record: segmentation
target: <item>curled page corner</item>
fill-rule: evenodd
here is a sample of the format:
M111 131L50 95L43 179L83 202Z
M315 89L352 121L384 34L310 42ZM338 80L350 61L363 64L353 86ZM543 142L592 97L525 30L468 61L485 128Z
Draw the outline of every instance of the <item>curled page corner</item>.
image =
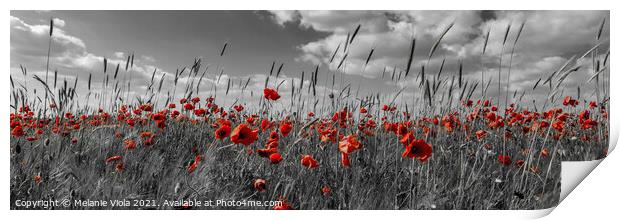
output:
M595 169L604 159L598 159L600 160L586 161L570 161L562 162L561 181L561 188L560 199L558 205Z

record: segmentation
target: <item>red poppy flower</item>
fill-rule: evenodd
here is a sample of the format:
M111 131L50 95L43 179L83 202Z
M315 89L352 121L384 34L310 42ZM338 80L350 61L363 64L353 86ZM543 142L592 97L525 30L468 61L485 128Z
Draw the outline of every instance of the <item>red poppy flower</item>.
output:
M141 133L140 132L140 136L143 138L148 138L152 136L153 134L153 133L149 131L145 131Z
M591 119L588 119L584 121L583 122L581 126L582 129L587 129L592 128L596 126L597 126L598 123L595 121Z
M124 141L124 148L127 149L134 149L136 146L136 141L132 139L128 139Z
M400 141L404 146L405 144L405 146L410 144L411 142L415 140L414 134L413 131L411 131L409 132L400 139Z
M346 167L350 166L349 155L352 152L361 148L361 143L357 140L357 136L355 135L349 135L345 137L340 141L338 146L341 153L341 162L344 167Z
M288 202L282 199L281 199L276 203L277 204L273 206L273 210L292 210L293 208Z
M111 157L110 157L106 159L106 163L108 163L113 161L117 161L122 159L122 156L113 156Z
M143 141L143 142L145 146L151 146L154 142L153 137L151 137L147 139Z
M507 166L511 164L512 162L511 157L507 155L499 155L498 158L498 162L503 165Z
M122 162L120 162L116 164L115 169L115 170L120 172L120 171L124 170L124 163Z
M206 114L206 110L202 108L198 108L200 109L195 109L194 112L195 115L199 117L204 116Z
M361 148L361 143L357 140L357 136L355 135L349 135L345 137L339 142L339 143L338 147L340 152L345 153L350 153Z
M255 118L250 116L251 117L247 117L246 120L247 123L253 125L255 121ZM234 117L234 114L231 114L231 117Z
M192 163L191 162L187 169L188 173L191 173L196 170L198 165L202 159L202 156L201 155L197 155Z
M293 127L291 123L289 122L285 122L280 125L280 130L281 134L285 137L289 135L288 134L292 131Z
M525 161L523 160L517 160L516 163L517 168L518 167L522 167L524 165Z
M152 105L148 104L144 104L139 107L139 108L143 110L143 111L150 112L152 111ZM100 109L100 113L101 112L104 110Z
M221 140L222 140L229 136L231 132L231 127L227 125L223 125L215 131L215 135L216 139Z
M408 130L407 126L403 123L399 123L396 130L396 134L399 136L403 136L403 135L407 134Z
M269 156L269 160L270 160L272 164L277 164L282 161L283 158L282 157L279 153L275 152L277 153L274 153Z
M32 141L38 140L38 137L36 136L30 136L26 138L26 140L31 142Z
M312 156L308 155L303 155L301 160L301 164L306 167L311 168L315 168L319 166L318 163Z
M428 144L423 140L414 140L408 145L407 145L405 150L402 155L404 157L408 157L412 159L416 158L422 162L423 162L427 161L430 157L432 153L432 146Z
M323 196L326 196L330 194L331 192L331 190L329 186L324 186L321 188L321 192Z
M261 122L261 126L260 126L263 131L267 130L271 125L270 121L266 119L262 119Z
M260 155L258 156L265 157L270 157L272 154L277 153L277 148L268 148L264 149L257 149L256 152Z
M276 90L269 88L265 88L264 91L264 95L267 100L270 100L275 101L279 99L280 97L280 96Z
M189 165L187 169L188 173L192 173L197 167L198 163L194 161L195 162L193 162Z
M271 149L277 149L279 145L279 139L275 138L277 139L271 139L271 138L267 141L266 148Z
M572 99L572 97L568 96L567 95L563 101L563 105L565 106L569 106L569 105L574 107L575 106L579 104L579 101L577 100Z
M253 130L245 124L240 124L232 131L231 136L231 141L236 144L240 144L249 145L253 143L257 140L258 130Z
M597 104L595 101L591 101L590 103L589 101L589 108L591 109L593 109L599 106Z
M194 109L194 105L191 104L191 103L187 103L184 105L184 109L187 110L193 110Z
M560 132L562 132L564 128L564 122L562 121L555 121L552 125L553 128Z
M193 104L200 102L200 98L198 97L194 97L191 99L192 103L195 103Z
M41 184L42 179L43 178L39 175L35 175L34 178L35 183L39 184L40 182Z
M16 137L20 137L24 135L25 134L23 130L21 125L20 125L16 126L16 127L12 129L11 134Z
M478 140L479 140L485 137L487 133L487 132L483 130L480 130L476 132L476 136Z
M260 178L253 181L253 186L257 191L262 192L266 191L266 181L264 179L260 179Z
M171 102L168 106L168 108L172 109L176 108L176 104L172 103Z
M155 123L157 127L161 129L165 129L166 125L166 124L165 120L156 120Z
M582 110L584 111L580 112L579 117L579 122L582 123L586 120L589 119L590 119L590 112L587 110Z
M165 120L165 118L166 118L164 114L160 113L156 113L152 115L152 119L157 121L158 120Z

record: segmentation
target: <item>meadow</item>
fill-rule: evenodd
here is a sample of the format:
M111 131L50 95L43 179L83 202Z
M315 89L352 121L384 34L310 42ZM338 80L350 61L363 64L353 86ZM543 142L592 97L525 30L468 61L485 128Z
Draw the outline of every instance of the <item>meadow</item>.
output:
M94 209L414 209L542 209L554 206L559 202L561 161L599 159L606 155L609 128L608 117L609 100L607 67L609 52L603 53L599 43L589 50L574 56L555 72L540 78L532 88L548 87L548 99L542 106L531 106L522 100L532 91L509 92L510 70L500 70L497 80L479 81L464 78L462 72L430 74L425 72L411 73L415 43L413 37L409 57L402 71L392 73L391 80L414 78L417 83L408 87L423 95L415 100L399 100L400 93L356 96L350 85L334 86L340 73L317 66L306 78L310 84L301 83L287 91L280 90L280 69L273 65L262 89L254 92L259 105L244 105L242 101L229 106L219 106L223 97L198 95L204 75L200 60L175 72L173 87L162 87L163 78L158 81L154 73L144 95L128 97L132 82L116 75L133 67L133 55L128 56L123 68L104 60L102 90L91 90L91 77L87 80L89 91L77 91L77 82L57 81L57 71L39 77L22 68L23 82L11 80L10 170L11 178L11 209L22 209L14 204L18 200L64 199L75 200L143 200L154 201L150 206L98 207ZM563 81L582 67L575 60L592 59L590 83L595 84L595 97L566 96ZM162 206L163 201L218 200L243 201L280 201L274 206L228 206L200 207L189 204ZM503 47L514 48L524 27L523 23L505 31L516 36L513 42L504 41ZM286 91L296 101L287 108L274 108ZM429 61L450 29L449 24L428 53ZM491 82L504 89L497 98L486 95ZM317 95L317 84L324 80L333 87L324 95ZM38 84L44 91L33 96L28 84ZM345 45L353 42L360 27L356 26L346 40ZM229 82L222 90L237 86L245 90L248 84ZM346 61L346 55L340 60L331 60L340 68ZM60 209L86 209L90 208L71 205ZM366 64L372 61L373 48L369 53ZM187 84L178 83L181 78L189 79ZM219 54L225 55L226 43ZM513 50L506 53L506 57L512 57ZM333 53L347 53L345 49ZM600 29L595 40L600 40Z

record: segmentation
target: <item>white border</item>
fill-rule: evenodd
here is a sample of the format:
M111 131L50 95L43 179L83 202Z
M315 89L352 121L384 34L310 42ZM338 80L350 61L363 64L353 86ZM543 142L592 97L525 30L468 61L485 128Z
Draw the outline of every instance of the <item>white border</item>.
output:
M553 1L528 0L506 1L489 0L479 1L461 1L457 0L443 1L397 1L387 0L375 1L359 0L355 1L309 0L302 2L287 0L268 1L237 0L215 1L170 1L154 0L141 2L122 0L92 1L43 1L11 1L2 5L5 18L9 17L9 10L19 9L28 10L70 9L75 10L88 9L93 10L116 9L150 10L157 9L171 10L178 9L291 9L369 9L452 10L496 9L517 10L521 9L574 10L611 10L611 24L618 24L618 16L614 16L618 8L609 1L596 0L580 1L573 0ZM257 211L204 211L196 212L174 211L60 211L47 212L43 211L9 211L9 155L8 144L0 153L5 159L1 171L4 178L1 185L3 215L10 215L13 220L17 217L55 219L85 217L96 219L106 219L124 217L159 219L179 218L183 219L208 218L255 218L286 219L353 218L371 219L382 218L455 218L490 219L537 218L548 214L552 210L518 211L305 211L283 212ZM554 219L581 217L593 218L617 215L615 211L618 195L618 156L611 155L601 166L593 171L591 177L584 180L578 190L572 193L557 209L550 217ZM618 103L611 102L610 120L612 124L610 137L611 141L610 154L617 142L620 117L614 117L620 108ZM5 70L9 70L10 53L9 28L5 26L2 40L4 49L0 61ZM9 108L5 107L0 113L0 124L8 124ZM5 85L5 95L0 97L4 103L9 103L9 86ZM0 135L3 143L9 143L9 132L4 131ZM611 87L611 96L618 97L618 89ZM620 82L616 74L611 73L611 82ZM618 36L612 27L610 36ZM3 74L7 84L9 73ZM573 170L564 173L578 173ZM610 59L611 64L617 63ZM612 42L612 47L617 48Z

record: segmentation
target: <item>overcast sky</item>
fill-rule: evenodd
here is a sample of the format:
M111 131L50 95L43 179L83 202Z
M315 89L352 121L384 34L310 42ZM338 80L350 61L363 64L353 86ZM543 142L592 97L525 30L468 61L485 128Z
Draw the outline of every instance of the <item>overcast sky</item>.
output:
M23 82L19 66L24 65L31 74L44 75L48 41L49 19L55 18L55 26L51 54L50 69L58 71L61 79L79 79L78 91L86 91L86 83L89 73L93 73L93 89L98 90L103 79L103 57L108 58L112 70L118 62L123 66L128 54L135 53L132 83L135 94L141 94L156 68L156 81L165 74L164 89L172 91L172 76L176 70L191 66L195 58L201 58L203 69L208 65L207 76L201 87L201 96L207 96L210 89L217 85L218 94L223 93L229 77L235 85L251 77L250 85L243 94L239 86L232 86L230 96L246 103L252 102L249 92L260 93L273 61L284 66L278 82L285 80L281 87L285 100L290 96L291 80L299 85L302 71L313 72L315 65L320 65L319 92L331 87L331 74L338 72L335 89L350 84L354 91L359 86L361 95L379 92L387 95L396 93L400 88L407 87L401 98L410 99L419 95L414 82L421 65L425 64L432 44L450 23L455 24L445 36L426 69L427 74L434 75L441 61L445 58L444 78L454 75L458 67L458 61L462 60L466 81L479 81L481 71L485 72L485 80L497 80L497 75L502 42L507 25L512 26L508 39L503 64L506 68L514 39L522 22L526 21L512 60L510 92L529 90L538 79L546 77L574 55L579 56L596 44L595 35L602 21L609 18L609 11L290 11L11 11L11 75L17 82ZM586 92L592 88L586 81L591 73L587 67L567 78L565 94L576 95L575 87L580 86ZM412 37L416 38L415 54L410 75L396 83L390 79L392 71L400 72L405 70ZM337 69L347 36L352 33L359 23L362 27L350 46L344 68ZM602 36L601 54L607 52L609 41L609 22L606 22ZM541 99L549 90L538 89L527 96L531 99ZM485 34L491 30L485 57L481 57ZM328 63L337 46L341 45L333 63ZM364 65L369 52L374 47L374 53L368 65ZM490 95L496 95L497 88L494 82L489 89ZM228 41L228 47L224 56L219 56L222 47ZM217 78L220 68L225 72L218 83ZM585 68L589 60L578 60ZM128 74L122 70L120 75L127 80ZM384 68L389 73L381 80ZM344 73L343 84L340 83L340 73ZM305 88L310 77L306 73Z

